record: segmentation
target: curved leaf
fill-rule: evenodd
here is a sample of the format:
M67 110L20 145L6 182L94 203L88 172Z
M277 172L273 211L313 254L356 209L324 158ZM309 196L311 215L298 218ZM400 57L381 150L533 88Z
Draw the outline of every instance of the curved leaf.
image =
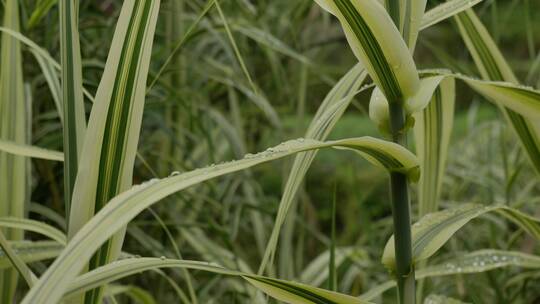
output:
M483 1L481 0L451 0L442 3L425 13L422 20L421 25L421 29L427 28L439 22L457 14L466 10Z
M306 138L321 140L325 140L356 94L361 85L367 76L367 74L361 64L357 64L345 75L341 79L329 92L318 109L306 132ZM296 155L281 198L278 211L273 229L264 254L259 270L260 275L268 264L272 264L274 255L281 229L289 210L293 203L294 199L303 179L316 155L318 151L314 150L300 153Z
M506 81L512 83L518 84L519 82L497 46L480 20L476 15L473 10L469 10L460 14L455 17L462 37L478 68L483 79L498 81ZM532 119L521 113L517 113L515 109L510 108L507 104L502 103L498 106L508 122L518 137L529 159L535 168L538 174L540 174L540 125L538 117ZM501 102L495 99L496 104Z
M30 231L41 234L50 238L56 241L61 244L66 245L66 237L64 233L54 227L39 221L32 220L28 219L11 217L0 217L0 227L19 229Z
M201 270L224 275L239 276L243 278L262 291L275 298L288 303L336 303L351 304L356 303L360 304L366 302L350 296L329 291L311 286L290 281L279 280L255 275L248 274L237 271L229 270L220 266L198 261L167 259L163 257L161 258L143 258L125 259L106 265L84 274L76 279L69 287L65 296L70 296L134 274L149 270L161 268L177 268Z
M160 4L160 0L150 0L142 1L128 0L123 2L104 70L96 95L78 164L77 176L74 185L68 225L68 240L98 211L112 198L119 193L130 188L132 184L133 169L135 160L145 99L146 85L154 36ZM115 259L119 255L125 231L120 232L97 252L89 264L91 269ZM86 303L101 303L101 290L95 290L88 293L85 298ZM68 119L66 112L64 119Z
M281 158L298 152L334 146L339 148L354 150L371 161L392 170L406 172L413 177L418 175L418 162L413 154L401 146L393 143L367 137L324 142L306 139L289 141L260 153L253 155L247 155L244 159L212 166L158 180L157 179L141 185L135 186L112 199L74 235L63 252L41 277L37 284L31 289L22 302L35 304L56 302L61 298L71 280L84 268L84 263L89 260L94 252L114 234L121 229L138 214L148 207L169 195L218 176L248 168L258 164Z
M540 221L521 212L504 205L500 205L486 206L474 204L466 204L461 206L429 214L423 217L416 223L412 227L412 237L413 261L416 262L429 258L449 240L452 236L455 233L471 220L480 216L486 213L494 211L515 223L536 238L540 240ZM382 258L382 262L388 269L393 270L395 266L394 237L392 236L387 243L384 250Z
M536 269L540 269L540 257L520 252L489 249L484 249L465 254L448 260L440 264L429 266L416 270L416 279L420 279L459 274L466 274L479 273L505 267L511 266L525 268ZM360 296L365 300L371 300L386 291L396 286L396 282L392 280L378 285Z
M3 252L12 265L26 282L29 287L32 287L35 282L37 278L27 265L21 259L14 251L9 243L6 239L3 232L0 230L0 248L2 248Z
M319 5L337 17L340 22L353 52L366 68L373 80L391 102L403 102L415 94L419 84L419 79L415 64L407 46L393 22L382 5L377 0L315 0Z
M23 262L28 263L50 259L57 257L64 247L65 246L54 241L38 241L34 242L28 241L12 241L8 243L10 243L11 247L15 253ZM3 251L0 250L0 269L10 268L12 266L11 263Z

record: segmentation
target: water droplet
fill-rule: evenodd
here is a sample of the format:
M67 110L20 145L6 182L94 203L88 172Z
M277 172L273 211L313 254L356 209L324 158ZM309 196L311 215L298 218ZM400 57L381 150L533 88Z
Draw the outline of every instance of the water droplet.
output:
M171 176L175 176L180 174L180 172L178 171L174 171L169 175Z
M165 256L161 256L160 259L162 260L166 260L166 257Z

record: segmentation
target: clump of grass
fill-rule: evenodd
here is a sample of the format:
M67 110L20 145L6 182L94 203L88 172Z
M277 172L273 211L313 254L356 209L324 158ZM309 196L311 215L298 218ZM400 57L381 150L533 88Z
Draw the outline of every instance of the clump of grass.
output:
M498 47L499 26L485 26L478 14L488 8L496 22L499 2L451 0L426 9L427 0L385 1L357 0L275 1L269 2L194 0L102 1L5 1L3 8L0 78L0 295L3 302L39 303L168 302L197 303L224 302L264 303L275 300L290 303L370 303L377 301L411 304L425 300L431 303L493 299L503 302L529 302L538 297L536 285L540 261L534 246L540 237L540 220L534 216L540 169L540 91L523 86ZM454 33L461 37L474 65L429 42L416 46L423 30L451 18ZM536 66L533 20L530 16L525 20L527 60L533 64L526 81L531 83ZM346 111L358 127L370 124L370 135L362 128L347 130L351 138L330 139L333 130L344 124ZM443 64L442 69L423 70L426 45ZM478 109L502 113L488 124L475 122ZM332 196L310 197L315 187ZM471 107L462 103L463 96L476 98ZM306 130L299 124L314 111ZM313 162L322 149L325 162ZM344 33L347 44L333 42ZM334 192L322 190L331 180ZM350 168L338 168L337 157ZM466 134L452 134L453 129L467 130ZM389 179L389 186L381 186L381 179ZM290 128L284 121L299 120ZM152 270L133 279L127 276ZM292 163L279 160L294 155ZM484 216L491 221L471 221ZM466 275L476 278L466 285ZM383 294L396 286L395 294ZM519 274L515 268L531 270Z

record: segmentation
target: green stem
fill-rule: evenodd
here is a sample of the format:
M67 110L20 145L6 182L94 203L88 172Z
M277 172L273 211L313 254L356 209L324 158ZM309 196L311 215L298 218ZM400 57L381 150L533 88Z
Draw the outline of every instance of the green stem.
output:
M398 289L398 303L403 304L415 304L415 284L414 267L412 261L412 244L411 231L410 208L407 179L406 175L398 172L392 172L390 175L391 199L394 228L395 251L396 261L396 277ZM405 137L402 132L405 124L405 115L401 104L397 102L389 102L390 122L390 126L392 133L393 141L403 145L405 141Z

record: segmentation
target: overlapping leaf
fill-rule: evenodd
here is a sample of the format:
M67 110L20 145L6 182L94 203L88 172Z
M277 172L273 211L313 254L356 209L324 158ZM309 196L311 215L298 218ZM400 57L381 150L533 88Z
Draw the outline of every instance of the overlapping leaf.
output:
M295 282L275 279L243 273L238 271L229 270L218 265L197 261L166 259L167 258L136 258L134 259L127 259L112 263L89 272L77 278L70 286L66 294L68 296L88 290L125 277L131 275L144 271L161 268L176 268L200 270L219 274L242 277L256 287L271 296L287 303L332 303L341 304L366 303L368 302L346 295L337 293Z
M64 233L54 227L42 222L34 220L22 218L10 217L0 217L0 227L19 229L33 232L41 234L50 238L51 239L56 241L61 244L66 245L66 237Z
M85 225L72 238L63 252L41 277L37 284L28 293L22 303L30 303L34 304L55 302L59 300L67 289L70 282L84 267L84 263L90 259L94 252L112 236L143 210L167 196L191 186L222 175L251 167L255 165L284 157L299 152L327 147L354 150L375 164L386 168L391 171L395 170L406 173L413 178L418 174L418 163L415 156L403 147L393 143L368 137L364 137L325 142L307 139L289 141L255 155L247 155L244 159L204 168L139 185L117 196L108 203Z
M431 265L417 270L415 278L420 279L459 274L468 274L479 273L505 267L517 267L533 269L540 269L540 257L520 252L490 249L484 249L465 254L445 261L441 264ZM387 281L371 289L359 297L365 300L371 300L386 291L396 286L395 281Z
M18 40L3 32L1 36L0 53L0 140L13 142L20 145L28 144L28 122L30 121L28 105L23 86L22 57L20 44ZM0 216L24 217L25 213L24 208L27 202L28 160L27 158L0 151ZM3 1L3 28L17 32L19 31L20 23L19 17L20 13L19 7L20 1L12 0ZM17 281L17 274L11 270L0 271L0 303L12 303ZM8 240L23 240L23 235L22 231L3 231Z
M462 37L478 68L483 79L497 81L506 81L518 85L518 81L507 62L484 26L472 10L468 10L460 14L455 17ZM528 157L535 168L538 174L540 174L540 115L531 116L527 115L527 111L521 111L517 108L511 107L520 101L526 99L524 95L513 95L508 93L508 88L489 88L480 86L476 84L472 84L473 87L488 98L492 99L498 104L506 119L512 127L519 139ZM536 99L536 107L539 104L538 99L540 95L537 93L528 92ZM506 90L506 93L500 93L501 90ZM525 93L524 88L521 93Z
M419 213L421 216L438 210L438 203L446 162L451 133L453 125L455 97L455 83L454 79L445 79L435 91L430 103L422 110L417 112L413 115L415 122L414 128L415 144L421 168L421 173L418 185L418 203Z
M504 205L496 205L488 206L473 204L466 204L457 207L438 212L430 213L423 217L416 223L412 227L412 239L413 261L417 262L428 258L440 249L454 234L471 220L490 212L495 212L510 220L537 239L540 239L540 220L527 215L517 210ZM385 246L382 258L383 263L388 269L393 270L395 266L394 237L392 236Z
M376 0L353 1L349 0L315 0L319 5L337 17L340 21L350 46L353 52L363 64L376 84L391 102L403 102L415 94L419 84L419 77L414 62L406 44L402 38L399 31L394 24L382 5Z
M65 246L61 244L54 241L37 241L33 242L29 241L11 241L10 244L14 252L23 262L28 263L50 259L55 258L63 249ZM0 269L4 269L12 267L11 263L3 251L0 251Z
M352 100L360 86L365 79L367 74L361 65L357 64L332 88L323 101L306 132L306 138L320 140L325 140ZM303 179L316 155L317 151L307 151L296 155L280 202L278 212L272 232L259 270L260 275L269 262L271 265L277 244L280 231L300 185Z
M73 193L72 207L69 219L68 237L72 236L98 211L113 197L131 186L133 169L142 117L147 78L154 34L160 4L160 0L138 1L130 0L123 3L103 75L95 98L84 142ZM90 263L92 268L101 265L114 258L119 254L124 232L120 232L111 242L107 242ZM100 301L99 290L88 293L89 302L95 303Z

